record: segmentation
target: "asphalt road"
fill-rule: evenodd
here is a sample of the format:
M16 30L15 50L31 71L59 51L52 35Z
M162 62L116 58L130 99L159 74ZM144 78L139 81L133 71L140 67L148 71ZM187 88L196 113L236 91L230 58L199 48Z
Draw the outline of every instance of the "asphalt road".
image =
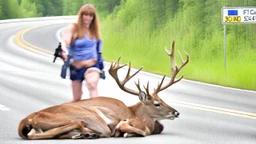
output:
M13 21L2 23L0 22L0 117L0 143L6 143L10 144L21 143L38 143L47 144L68 143L120 143L124 144L137 143L162 143L187 143L238 144L251 144L256 143L256 92L228 88L196 82L183 80L160 93L160 97L167 103L175 108L181 113L180 118L173 121L164 120L162 122L165 128L162 134L136 138L106 138L94 140L40 140L34 141L24 140L19 137L17 131L18 125L21 120L31 113L47 107L66 102L71 101L72 97L71 88L69 79L61 79L59 75L62 61L58 59L56 63L52 63L53 58L52 54L58 43L58 38L60 30L66 26L73 19L53 19L32 21ZM113 97L121 100L128 105L135 104L139 99L120 90L115 82L107 73L107 79L99 81L99 95ZM150 84L155 87L157 83L161 80L161 76L144 72L140 72L134 79L140 78L142 83L146 84L147 80L150 80ZM84 85L84 91L83 98L88 98L88 93ZM119 75L125 75L126 69L121 69ZM132 80L128 87L135 87ZM106 71L109 67L109 63L105 63Z

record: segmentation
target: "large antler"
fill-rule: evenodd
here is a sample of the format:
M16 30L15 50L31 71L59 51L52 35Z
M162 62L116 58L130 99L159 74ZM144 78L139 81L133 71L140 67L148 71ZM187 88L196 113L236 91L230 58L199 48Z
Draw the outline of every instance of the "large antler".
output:
M162 86L164 80L166 75L164 75L164 77L162 79L160 84L157 85L159 86L155 89L154 93L156 93L156 94L161 91L167 88L173 84L179 81L184 77L182 75L179 79L175 80L175 78L179 71L188 63L189 59L189 57L187 53L186 52L186 57L187 57L186 61L184 61L179 51L178 52L181 62L181 66L179 67L177 67L176 62L174 56L174 52L175 42L174 40L172 44L172 48L171 52L165 48L166 53L170 56L171 66L171 71L172 73L170 81L166 85Z
M138 96L139 94L140 93L136 91L128 88L126 87L125 86L126 82L127 82L134 76L142 69L142 67L134 73L135 74L130 75L131 65L129 61L129 66L127 74L123 81L120 81L117 74L118 69L122 68L122 67L126 66L126 64L121 66L120 67L119 62L121 57L119 57L117 61L114 63L112 62L109 70L109 74L113 77L118 85L122 90L131 94L136 95ZM139 90L140 91L141 91L140 84L139 85L139 81L138 79L138 83L135 83L137 87Z

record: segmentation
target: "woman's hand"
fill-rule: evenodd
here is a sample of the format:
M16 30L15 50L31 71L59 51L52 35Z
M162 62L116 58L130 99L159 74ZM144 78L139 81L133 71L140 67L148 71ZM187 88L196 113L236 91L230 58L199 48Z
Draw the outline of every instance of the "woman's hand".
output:
M67 47L66 49L66 45L65 42L62 42L61 47L61 51L62 49L61 54L61 55L64 61L66 61L69 53Z
M69 53L67 49L65 47L63 50L62 48L62 52L61 55L64 61L66 61Z

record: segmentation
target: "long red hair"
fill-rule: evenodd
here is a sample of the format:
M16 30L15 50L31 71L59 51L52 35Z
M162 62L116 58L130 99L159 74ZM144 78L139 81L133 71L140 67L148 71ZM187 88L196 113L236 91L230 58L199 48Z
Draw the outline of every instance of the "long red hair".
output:
M93 15L93 19L91 23L89 28L91 32L92 36L91 34L92 37L96 37L97 40L100 40L101 39L100 30L99 19L97 15L95 7L91 4L86 4L84 5L80 8L80 9L78 13L78 18L77 22L76 29L78 36L78 38L83 38L84 36L84 32L82 31L83 25L83 20L82 18L83 14L91 14Z

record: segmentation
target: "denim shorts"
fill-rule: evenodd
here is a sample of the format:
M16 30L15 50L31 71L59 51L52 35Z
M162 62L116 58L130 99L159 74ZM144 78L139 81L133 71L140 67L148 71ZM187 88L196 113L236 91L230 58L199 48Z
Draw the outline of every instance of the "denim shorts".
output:
M84 68L79 69L71 65L70 66L70 79L73 80L78 80L83 81L84 79L84 75L86 71L90 68L95 68L100 72L99 68L99 64L97 62L96 64L90 67Z

